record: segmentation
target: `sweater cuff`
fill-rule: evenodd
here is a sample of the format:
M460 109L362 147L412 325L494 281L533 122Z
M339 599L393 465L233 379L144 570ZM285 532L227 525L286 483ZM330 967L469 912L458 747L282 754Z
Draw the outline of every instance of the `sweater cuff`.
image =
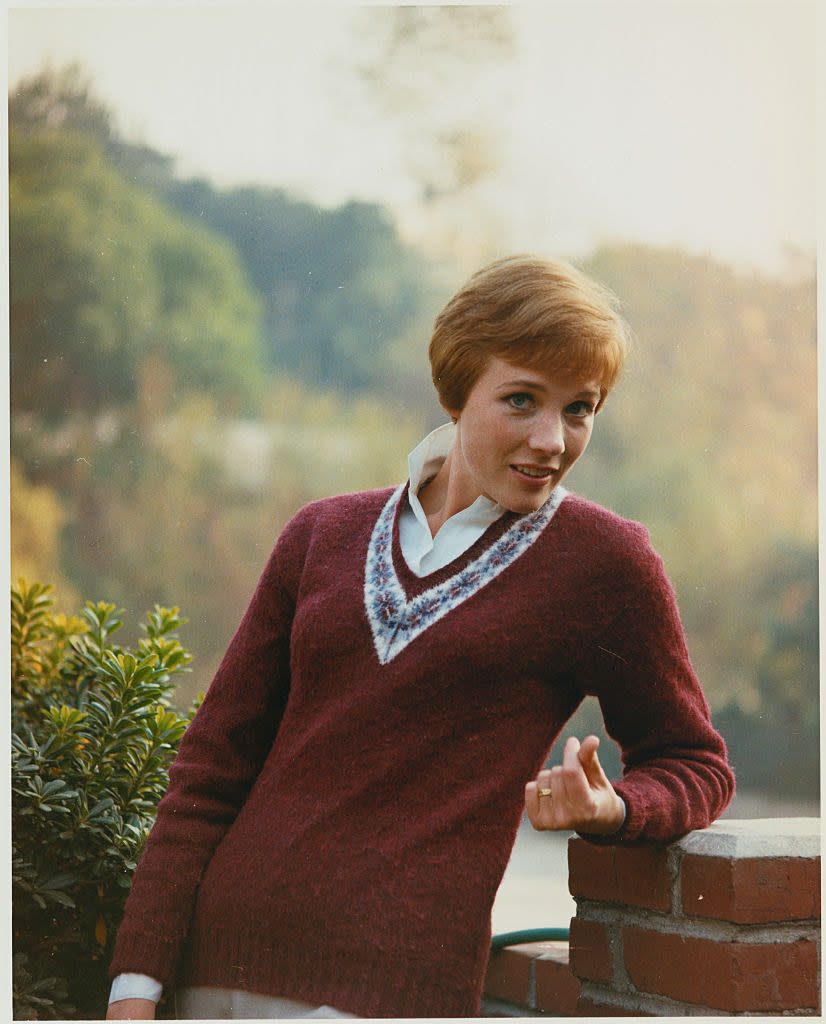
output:
M622 805L623 818L617 829L610 833L589 833L577 832L576 834L582 838L597 845L610 845L618 843L622 840L624 831L628 820L628 811L626 802L618 793L617 795Z
M136 998L147 999L157 1003L160 999L163 990L161 983L146 975L135 973L122 973L113 980L110 992L109 1003L130 998Z
M109 968L110 980L124 973L141 973L154 979L166 989L172 989L178 969L183 938L171 937L164 938L156 934L141 930L140 926L132 923L129 918L125 916L118 931L113 954Z

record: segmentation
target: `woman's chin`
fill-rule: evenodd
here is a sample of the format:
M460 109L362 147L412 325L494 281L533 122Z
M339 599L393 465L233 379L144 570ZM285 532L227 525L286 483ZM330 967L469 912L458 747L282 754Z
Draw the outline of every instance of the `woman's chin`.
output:
M511 512L520 515L526 515L538 511L545 503L551 495L553 488L548 487L536 492L532 494L518 495L509 495L506 500L499 502Z

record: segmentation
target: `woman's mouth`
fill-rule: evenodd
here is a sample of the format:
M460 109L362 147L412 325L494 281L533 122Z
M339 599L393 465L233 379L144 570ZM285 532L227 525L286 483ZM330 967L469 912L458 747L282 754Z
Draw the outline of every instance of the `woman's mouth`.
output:
M550 479L554 471L551 467L543 467L524 464L514 464L510 467L521 475L540 482Z

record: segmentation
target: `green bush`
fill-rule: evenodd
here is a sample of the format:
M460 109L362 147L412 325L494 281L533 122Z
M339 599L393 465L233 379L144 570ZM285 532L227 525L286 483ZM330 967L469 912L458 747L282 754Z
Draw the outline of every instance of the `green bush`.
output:
M19 581L11 597L12 841L13 931L13 999L15 1019L98 1018L104 1016L108 990L106 973L112 945L134 869L168 780L168 768L189 720L168 706L176 677L192 658L175 637L181 621L177 609L154 608L141 628L145 635L131 651L113 644L112 636L122 624L113 605L86 603L81 619L53 613L51 587Z

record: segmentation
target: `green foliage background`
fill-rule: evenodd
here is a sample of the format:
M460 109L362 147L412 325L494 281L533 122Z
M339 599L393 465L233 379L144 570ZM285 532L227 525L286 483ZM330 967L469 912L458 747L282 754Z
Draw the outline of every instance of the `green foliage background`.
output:
M361 202L328 211L274 189L255 186L223 191L204 181L179 181L170 158L120 139L104 106L90 96L77 72L65 71L24 82L10 99L12 495L13 571L52 581L62 601L103 594L135 618L144 607L183 605L190 611L189 646L196 656L191 681L178 687L179 705L207 687L280 528L303 503L327 494L395 483L406 476L405 452L441 418L427 374L426 349L432 317L465 276L402 243L386 210ZM571 475L570 487L646 524L675 584L692 654L717 721L727 735L740 785L811 800L818 795L818 703L816 411L816 300L814 271L773 277L738 272L707 257L631 244L613 244L596 250L582 265L619 294L637 337L633 364L599 416L592 447Z

